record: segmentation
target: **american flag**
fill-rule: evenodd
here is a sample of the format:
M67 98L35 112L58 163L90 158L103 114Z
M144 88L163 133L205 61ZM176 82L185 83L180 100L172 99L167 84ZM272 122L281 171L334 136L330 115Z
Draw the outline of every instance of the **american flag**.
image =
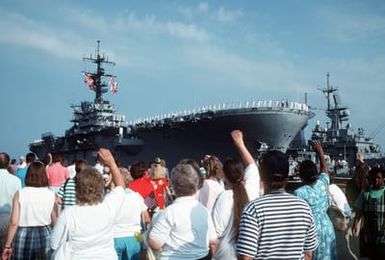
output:
M111 91L112 95L113 94L117 93L118 89L118 88L117 84L118 85L116 80L115 77L110 77L109 79L109 83Z
M95 85L94 84L94 79L92 75L90 74L88 74L84 73L85 78L85 82L87 86L90 90L94 90Z
M154 209L158 206L155 196L154 192L152 191L144 200L145 205L150 209Z

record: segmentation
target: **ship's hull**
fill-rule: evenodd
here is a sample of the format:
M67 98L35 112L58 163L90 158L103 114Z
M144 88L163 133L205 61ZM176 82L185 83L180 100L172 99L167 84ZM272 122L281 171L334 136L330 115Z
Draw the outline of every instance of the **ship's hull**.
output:
M63 137L62 141L55 143L63 143L54 148L61 152L69 162L75 159L84 158L93 163L98 147L106 147L112 150L121 165L126 166L135 161L151 162L156 157L164 158L170 167L176 165L178 161L184 158L190 158L199 161L206 154L216 155L222 160L230 156L239 156L232 142L230 132L234 129L240 129L244 132L245 144L255 156L262 143L266 144L271 149L286 150L298 132L305 127L312 113L307 111L282 108L245 109L208 112L196 115L188 120L177 118L153 125L137 125L133 127L132 133L121 136L117 134L104 134L100 132L89 133L79 139L88 139L91 145L73 146L79 136L71 136ZM47 148L44 142L40 145L31 146L31 150L42 156L42 151L47 152Z

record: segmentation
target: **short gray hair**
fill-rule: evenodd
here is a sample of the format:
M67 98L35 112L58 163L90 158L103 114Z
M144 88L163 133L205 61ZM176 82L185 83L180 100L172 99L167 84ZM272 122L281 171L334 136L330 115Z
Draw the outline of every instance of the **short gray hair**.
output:
M171 175L172 175L171 182L177 197L186 196L190 196L194 194L197 190L199 182L199 177L198 175L192 166L187 164L179 164L172 170Z

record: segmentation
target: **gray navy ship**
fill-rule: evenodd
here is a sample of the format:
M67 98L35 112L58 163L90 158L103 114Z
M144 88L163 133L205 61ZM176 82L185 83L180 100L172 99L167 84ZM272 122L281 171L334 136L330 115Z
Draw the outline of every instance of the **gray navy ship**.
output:
M355 166L357 155L362 154L367 162L372 165L380 164L380 165L384 166L385 159L380 146L374 142L373 138L365 135L364 129L360 127L355 132L349 120L350 111L347 106L343 105L338 92L338 88L331 86L329 82L329 73L327 73L327 80L326 87L321 90L325 96L327 101L326 116L330 119L326 127L322 127L318 121L312 132L311 140L320 140L326 155L329 155L331 160L337 169L342 168L348 169Z
M99 52L99 40L95 55L82 59L95 65L97 69L93 72L84 72L87 84L95 93L94 101L84 101L79 105L72 106L73 110L72 127L66 131L64 136L58 137L49 132L42 134L41 139L35 141L30 144L30 150L42 158L49 152L60 152L69 163L82 157L92 164L96 157L96 152L101 146L110 149L121 165L127 165L138 160L148 162L152 161L156 157L165 158L169 166L174 166L181 158L191 158L199 161L205 154L212 154L217 156L221 159L238 154L233 145L230 134L232 129L241 129L244 133L245 143L254 154L269 149L278 149L285 152L295 137L301 138L301 134L314 114L309 109L306 103L290 102L286 100L274 101L251 101L240 103L213 105L191 110L139 119L131 123L127 123L125 116L118 114L113 105L103 97L110 87L114 87L114 75L106 74L103 65L116 65Z

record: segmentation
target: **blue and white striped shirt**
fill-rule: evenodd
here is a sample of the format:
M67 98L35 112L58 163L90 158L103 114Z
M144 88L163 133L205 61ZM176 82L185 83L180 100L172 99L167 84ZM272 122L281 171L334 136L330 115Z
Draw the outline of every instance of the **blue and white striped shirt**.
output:
M310 209L306 202L288 193L280 191L276 191L267 194L248 203L244 209L241 217L239 235L237 245L237 251L238 255L254 257L254 259L304 259L304 251L314 251L317 247L318 243L317 238L317 233L313 217Z

